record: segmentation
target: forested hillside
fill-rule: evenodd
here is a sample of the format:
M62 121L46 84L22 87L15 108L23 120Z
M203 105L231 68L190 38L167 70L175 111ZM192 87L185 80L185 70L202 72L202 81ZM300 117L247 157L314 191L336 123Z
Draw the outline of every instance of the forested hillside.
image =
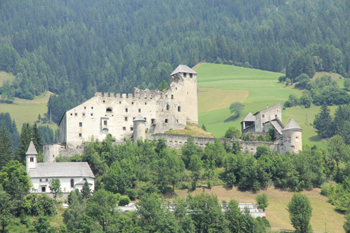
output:
M49 108L52 112L53 120L57 123L65 110L90 97L97 91L120 92L132 92L134 86L153 89L158 87L162 80L167 78L172 70L180 63L192 66L202 61L240 65L273 71L280 71L286 68L288 77L292 80L301 73L312 73L313 70L338 72L345 77L349 71L350 47L349 0L321 0L291 1L281 0L229 1L225 0L159 1L125 0L112 1L108 0L95 1L57 0L50 1L38 0L28 1L6 0L0 2L0 69L16 74L16 80L8 87L15 96L30 99L48 89L59 96L52 96L49 102ZM301 62L312 65L300 67Z

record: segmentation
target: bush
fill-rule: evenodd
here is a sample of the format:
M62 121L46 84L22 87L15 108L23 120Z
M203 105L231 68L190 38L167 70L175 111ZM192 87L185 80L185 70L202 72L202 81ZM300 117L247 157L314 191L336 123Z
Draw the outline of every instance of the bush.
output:
M141 186L139 191L138 192L138 198L141 198L144 194L149 193L147 194L155 193L159 193L159 190L155 185L151 184L146 184L142 186Z
M187 183L182 182L178 184L177 187L179 189L188 189L189 188Z
M135 200L137 197L137 192L133 189L128 189L126 192L126 193L130 199L131 200Z
M266 218L257 217L256 220L260 222L264 227L271 227L271 226L269 222Z
M128 196L121 196L119 201L118 206L124 206L129 204L130 202L130 200Z
M192 190L196 190L196 185L197 181L195 180L193 180L191 186L192 184Z

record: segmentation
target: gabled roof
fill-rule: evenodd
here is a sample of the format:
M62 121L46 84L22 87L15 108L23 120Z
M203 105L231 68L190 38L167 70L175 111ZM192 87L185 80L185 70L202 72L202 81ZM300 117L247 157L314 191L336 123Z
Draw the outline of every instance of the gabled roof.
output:
M27 151L26 154L27 155L37 155L38 154L34 144L33 141L31 141Z
M28 173L31 178L48 178L73 177L89 177L94 178L94 175L90 167L87 162L55 162L51 163L36 163L36 168L32 169L30 169Z
M281 105L281 103L277 103L277 104L267 107L261 110L256 112L256 113L253 114L254 116L258 114L259 112L263 112L268 109L276 106L277 105Z
M171 73L170 77L171 76L178 73L186 73L197 74L197 73L186 65L180 65Z
M144 117L143 117L139 114L133 121L135 122L136 121L145 121Z
M251 112L250 111L246 117L245 117L243 121L245 122L250 121L248 122L253 121L255 122L255 118Z
M281 125L280 125L278 121L273 121L275 120L271 121L270 120L271 125L276 129L279 134L282 134L282 129L283 129Z
M301 127L296 123L294 119L290 119L292 120L285 126L283 130L296 129L300 129L301 131Z

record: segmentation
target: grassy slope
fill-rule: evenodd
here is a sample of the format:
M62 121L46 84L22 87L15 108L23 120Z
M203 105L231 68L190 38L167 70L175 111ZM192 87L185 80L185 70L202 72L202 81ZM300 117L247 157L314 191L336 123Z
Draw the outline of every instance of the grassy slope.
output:
M227 189L219 186L215 186L211 190L205 189L204 193L214 194L218 196L219 200L223 200L230 201L232 198L239 202L251 202L256 203L255 198L256 194L265 193L268 197L269 205L266 211L267 218L269 221L272 227L284 229L289 229L294 230L290 223L288 210L286 210L288 202L292 199L293 192L283 191L277 190L271 187L266 190L261 191L255 194L250 192L242 192L237 190L237 188ZM302 194L306 194L310 200L313 209L312 214L311 223L312 227L315 232L324 232L326 222L328 232L336 233L337 232L344 232L342 226L346 217L334 211L334 206L327 202L327 197L320 195L320 189L314 189L311 191L303 191ZM175 190L178 196L186 197L190 191L186 189L182 190ZM192 192L193 195L199 194L204 191L200 188Z
M279 73L226 65L202 63L196 66L198 77L198 83L199 121L199 125L205 124L208 131L217 137L222 137L229 126L232 125L240 129L240 123L249 112L253 113L266 107L266 104L271 105L281 102L284 103L290 94L301 96L303 91L294 88L294 86L285 87L285 85L278 83L277 78L283 74ZM290 120L293 117L303 130L303 144L324 146L325 142L320 139L316 134L315 129L309 124L313 122L315 114L319 112L320 106L313 106L307 109L300 107L292 107L282 111L283 123L287 124ZM239 118L235 118L229 111L229 105L236 101L242 102L245 106L243 113ZM339 79L337 74L332 74L332 76L338 83L341 88L343 85L343 80ZM319 77L327 73L317 73L315 76ZM336 106L331 106L332 113L336 110Z

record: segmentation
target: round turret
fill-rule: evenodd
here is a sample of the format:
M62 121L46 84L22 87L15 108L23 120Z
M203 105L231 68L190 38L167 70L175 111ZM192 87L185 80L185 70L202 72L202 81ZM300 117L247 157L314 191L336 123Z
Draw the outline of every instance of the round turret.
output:
M144 140L145 138L145 134L146 128L145 124L146 120L139 114L133 121L134 125L134 129L133 138L135 144L137 144L137 141L140 140Z
M300 126L292 119L284 128L282 131L283 137L283 143L286 151L294 152L297 153L302 150L302 130Z

